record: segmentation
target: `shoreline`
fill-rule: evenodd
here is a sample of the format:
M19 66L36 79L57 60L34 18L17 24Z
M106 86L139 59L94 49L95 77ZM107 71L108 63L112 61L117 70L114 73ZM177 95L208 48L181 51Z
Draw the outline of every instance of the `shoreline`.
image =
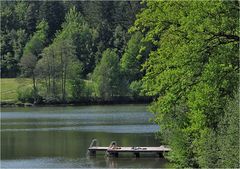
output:
M117 97L107 100L103 100L99 98L84 98L78 101L72 101L60 102L62 101L56 102L50 102L52 103L47 102L35 103L37 104L27 102L25 103L17 101L1 101L0 103L0 107L31 107L35 106L39 107L44 106L78 106L97 105L109 105L128 104L146 104L151 103L154 99L155 98L151 96L147 97L146 96L142 97Z

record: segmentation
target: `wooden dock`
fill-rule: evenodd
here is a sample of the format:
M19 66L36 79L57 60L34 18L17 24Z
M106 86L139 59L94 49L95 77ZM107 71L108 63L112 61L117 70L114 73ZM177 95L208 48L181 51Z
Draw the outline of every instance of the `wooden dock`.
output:
M157 147L123 147L117 146L114 144L115 145L113 148L112 143L116 143L114 142L112 142L109 147L104 147L96 146L98 145L93 146L93 141L92 143L88 149L90 157L91 156L96 156L96 154L98 151L102 151L106 153L108 156L117 157L118 157L118 154L121 153L125 152L126 153L133 153L136 157L140 157L140 153L153 153L158 154L159 157L163 157L163 153L165 153L171 151L171 149L167 147L163 146Z

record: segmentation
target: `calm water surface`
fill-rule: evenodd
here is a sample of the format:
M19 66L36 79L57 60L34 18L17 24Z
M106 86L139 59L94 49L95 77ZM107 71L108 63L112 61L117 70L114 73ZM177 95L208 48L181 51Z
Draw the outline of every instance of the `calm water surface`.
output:
M141 158L137 159L131 154L120 154L119 158L108 158L104 157L104 153L98 153L96 158L87 156L87 150L93 138L97 138L101 146L108 146L112 140L117 141L118 145L125 146L160 146L159 141L155 139L154 133L159 130L158 126L152 124L149 120L153 115L146 111L146 105L115 105L113 106L91 106L69 107L39 107L17 108L2 108L1 113L1 167L4 168L90 168L115 168L119 167L124 168L162 168L166 167L167 162L163 159L145 154L141 155Z

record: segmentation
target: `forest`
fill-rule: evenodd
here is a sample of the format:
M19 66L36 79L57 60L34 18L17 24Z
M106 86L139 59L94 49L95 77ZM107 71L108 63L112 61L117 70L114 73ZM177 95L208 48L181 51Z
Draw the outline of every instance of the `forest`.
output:
M150 97L154 99L149 108L155 116L154 120L161 128L157 135L161 142L170 146L172 150L167 156L173 167L180 168L239 168L239 36L239 1L151 1L145 0L143 2L137 1L21 1L1 2L1 78L30 78L32 85L20 88L18 92L18 100L24 102L41 103L72 102L80 102L84 99L112 100L117 97L123 99L127 98Z
M135 59L140 51L142 33L138 32L131 35L127 31L133 23L137 12L141 9L142 5L137 1L132 2L128 1L123 2L119 1L79 2L69 2L59 1L49 2L45 1L33 2L28 1L14 2L6 2L2 2L1 19L1 54L2 58L1 67L1 78L7 78L26 77L32 79L32 85L26 87L22 87L18 91L18 100L23 102L42 103L59 103L88 101L94 99L106 101L115 99L120 97L124 98L144 96L141 92L141 84L140 80L143 75L141 71L141 65L144 61L146 56L146 52L139 58Z

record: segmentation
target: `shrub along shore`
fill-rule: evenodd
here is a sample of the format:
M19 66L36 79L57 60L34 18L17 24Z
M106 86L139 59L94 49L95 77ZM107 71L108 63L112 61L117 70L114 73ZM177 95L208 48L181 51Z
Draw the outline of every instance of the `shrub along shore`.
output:
M93 93L87 94L90 90L91 85L87 85L88 83L87 81L85 84L85 88L86 88L90 89L82 93L86 96L81 96L77 97L69 94L66 100L61 100L61 95L54 97L43 97L40 95L37 96L37 101L36 99L34 100L31 88L32 88L31 79L27 78L1 78L0 83L1 81L1 97L0 102L1 106L7 107L10 106L30 106L37 105L35 106L50 105L95 105L118 104L140 104L149 103L153 101L155 97L149 96L130 95L126 96L111 96L103 98L103 97L96 96L95 97ZM68 93L71 93L71 89L67 85L68 91ZM41 93L41 90L38 92Z
M88 98L81 98L81 99L77 101L71 100L63 102L59 101L57 101L47 102L43 100L42 102L37 103L33 103L25 102L27 103L16 101L1 101L0 103L1 107L19 107L38 106L52 106L57 105L68 106L89 105L104 105L123 104L144 104L151 103L154 99L154 97L146 96L130 97L132 96L117 96L119 97L114 97L110 99L106 100L101 99L101 98L94 97Z

